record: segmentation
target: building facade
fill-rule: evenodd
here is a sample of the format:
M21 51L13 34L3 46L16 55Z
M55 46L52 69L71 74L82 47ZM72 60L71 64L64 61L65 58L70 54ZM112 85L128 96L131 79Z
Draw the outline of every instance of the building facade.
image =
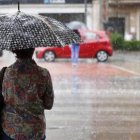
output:
M132 34L135 39L140 40L140 0L107 0L108 9L107 10L107 19L106 23L111 26L113 26L114 30L115 30L121 33L125 36L125 34Z
M120 32L121 34L125 36L125 34L129 33L133 34L136 39L140 41L140 30L139 32L140 26L140 0L20 0L21 6L20 6L21 11L31 14L39 14L53 17L65 23L67 23L71 21L80 21L85 23L89 29L97 30L101 30L106 29L106 30L111 29L114 31ZM11 13L17 11L17 0L0 0L0 14Z
M32 14L40 14L46 16L50 16L65 23L67 23L71 21L78 21L85 22L90 29L92 29L92 18L90 17L94 17L92 15L92 0L20 0L20 7L21 11ZM13 12L17 11L17 0L0 0L0 14L11 13L15 13Z

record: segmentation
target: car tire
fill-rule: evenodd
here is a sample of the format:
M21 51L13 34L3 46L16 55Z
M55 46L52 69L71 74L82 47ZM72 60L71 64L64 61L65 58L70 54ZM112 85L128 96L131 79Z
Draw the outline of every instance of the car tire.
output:
M50 51L46 51L44 54L44 60L48 62L53 62L55 60L55 56L54 52Z
M96 56L98 62L106 62L108 59L108 55L106 51L101 50L100 52L99 50Z

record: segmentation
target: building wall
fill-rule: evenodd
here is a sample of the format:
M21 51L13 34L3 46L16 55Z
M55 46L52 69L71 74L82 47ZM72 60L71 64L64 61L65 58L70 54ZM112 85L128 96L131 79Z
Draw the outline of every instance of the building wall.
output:
M47 14L59 14L57 15L64 14L68 14L68 16L71 14L83 14L84 16L85 10L85 5L83 4L47 4L49 5L41 4L24 4L22 5L21 3L20 8L20 10L23 12L30 14L38 14L42 13ZM0 5L0 14L13 13L17 11L17 5ZM91 4L88 4L87 7L87 25L89 29L93 29L92 13L92 9L93 9ZM81 19L82 22L84 22L84 19ZM62 20L60 19L59 19L60 21ZM66 17L67 19L67 16Z
M128 33L133 34L135 39L140 40L140 7L137 2L136 4L133 0L129 0L129 3L128 3L124 0L125 3L122 5L123 4L115 5L110 5L109 8L108 16L111 17L118 17L116 18L123 17L125 20L125 30L124 34ZM130 3L131 1L131 5Z
M109 18L113 17L120 18L124 18L125 20L124 30L124 34L128 32L133 32L135 35L137 40L140 40L140 11L139 4L137 7L137 4L133 4L133 0L131 0L131 5L129 5L126 3L122 5L112 5L108 2L111 0L90 0L90 3L89 0L87 1L89 2L87 5L87 15L86 19L87 27L90 29L96 30L100 30L104 29L104 22L107 22ZM62 15L67 14L66 18L71 15L71 16L75 14L76 15L72 17L78 17L78 13L80 15L78 19L79 20L83 22L84 22L85 8L86 8L84 3L72 3L68 4L63 3L59 4L21 4L21 11L31 14L38 14L42 13L47 14L55 14ZM0 5L0 14L11 13L13 13L17 11L17 5ZM58 16L58 17L61 22L61 16ZM116 4L116 0L114 1Z
M90 15L92 15L91 19L92 17L92 21L93 25L92 23L92 29L96 30L100 30L101 29L100 16L100 8L99 1L95 0L94 2L93 0L92 9L92 14Z

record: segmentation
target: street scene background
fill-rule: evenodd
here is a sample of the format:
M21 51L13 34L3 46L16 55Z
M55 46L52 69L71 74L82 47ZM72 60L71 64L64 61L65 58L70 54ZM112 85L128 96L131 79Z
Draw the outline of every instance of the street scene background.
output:
M34 57L37 64L48 69L51 73L53 82L55 97L54 106L52 110L50 111L45 110L47 126L46 132L47 140L113 140L139 140L140 136L139 132L140 124L140 108L139 110L140 102L139 86L140 78L140 68L139 63L140 57L139 52L129 52L115 51L113 56L105 63L99 63L94 59L79 59L79 62L77 66L72 66L70 59L58 59L54 62L49 63L42 60L38 60ZM11 52L5 51L3 57L0 58L0 67L7 66L13 63L15 60L14 56Z
M53 62L45 62L43 59L39 60L34 56L36 63L42 67L47 68L51 73L55 96L54 105L52 110L45 110L46 122L46 140L140 140L140 85L139 87L140 79L140 26L140 0L70 0L20 0L21 6L20 5L21 11L33 15L38 15L49 16L58 20L66 24L70 23L73 21L77 21L85 25L88 29L98 31L106 31L109 33L116 33L114 35L113 56L109 57L108 61L104 63L100 63L95 59L79 59L78 65L73 66L70 59L57 59ZM18 9L17 0L0 0L0 15L8 13L15 13ZM14 56L11 52L5 51L2 57L0 57L0 68L11 65L15 60ZM131 51L125 51L127 50L133 50Z

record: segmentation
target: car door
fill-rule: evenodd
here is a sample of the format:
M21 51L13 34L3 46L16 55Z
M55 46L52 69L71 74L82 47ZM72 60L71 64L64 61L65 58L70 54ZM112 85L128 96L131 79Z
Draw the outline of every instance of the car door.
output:
M82 58L86 57L84 58L88 57L86 58L91 57L95 54L95 52L96 48L98 39L99 39L98 35L95 33L90 31L86 31L82 33L82 40L85 42L80 45L80 50L79 55L81 58L84 57Z
M65 58L70 58L71 56L71 51L69 45L67 45L63 47L62 50L62 57Z

